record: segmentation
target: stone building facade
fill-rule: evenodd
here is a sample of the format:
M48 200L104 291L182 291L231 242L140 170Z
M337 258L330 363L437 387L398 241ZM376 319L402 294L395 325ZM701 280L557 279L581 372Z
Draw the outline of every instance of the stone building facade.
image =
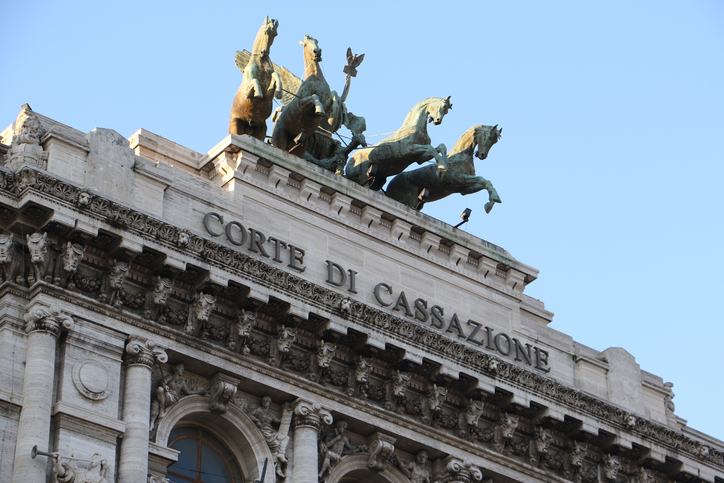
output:
M624 349L593 350L548 327L553 315L523 292L539 273L500 248L247 136L229 136L204 155L141 129L128 139L107 128L84 133L24 108L18 118L0 134L0 228L0 359L0 482L256 482L332 483L691 482L724 482L724 443L692 429L674 413L672 385L645 371Z

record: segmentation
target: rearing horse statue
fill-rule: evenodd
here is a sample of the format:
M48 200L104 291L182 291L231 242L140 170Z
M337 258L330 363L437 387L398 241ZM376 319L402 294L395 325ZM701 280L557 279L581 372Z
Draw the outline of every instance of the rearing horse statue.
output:
M431 147L431 140L427 133L427 123L431 122L436 125L440 124L443 118L452 107L449 98L429 98L420 102L412 108L405 119L401 128L389 137L370 147L358 150L346 164L345 177L364 185L368 181L367 172L371 165L378 167L378 173L370 188L378 191L384 184L387 176L395 175L400 173L413 163L421 164L426 161L433 159L437 160L437 168L442 175L447 168L445 157L446 149L443 143L436 148Z
M277 33L278 21L267 17L258 32L253 45L250 58L243 71L243 79L234 99L230 115L229 134L248 134L263 141L266 136L266 121L272 113L274 97L280 98L282 93L282 86L279 74L275 72L269 56L270 48ZM240 65L240 52L237 52L237 65Z
M304 40L300 42L304 49L305 70L304 79L291 102L282 110L275 122L272 134L272 144L299 157L303 157L306 150L306 138L312 135L320 124L322 117L328 115L323 101L331 97L331 92L319 66L322 52L314 38L305 35Z
M449 170L442 179L438 178L435 166L427 166L400 174L391 180L386 191L387 196L414 208L418 202L418 194L426 187L430 192L426 202L439 200L454 193L465 195L474 193L486 189L489 195L489 200L485 205L485 210L488 214L496 203L501 203L500 197L490 181L475 175L474 156L482 160L486 158L491 148L501 137L502 129L497 129L497 125L493 127L489 126L477 125L465 132L449 152L447 159ZM477 145L478 151L474 152Z

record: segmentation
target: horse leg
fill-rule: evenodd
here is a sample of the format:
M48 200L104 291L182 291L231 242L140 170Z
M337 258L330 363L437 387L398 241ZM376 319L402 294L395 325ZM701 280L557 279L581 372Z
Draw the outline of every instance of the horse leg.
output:
M249 85L247 89L247 98L250 99L253 97L256 98L263 98L264 96L263 91L259 82L257 78L250 78Z
M280 76L278 72L272 72L272 80L266 93L271 97L272 93L276 99L281 99L283 95L282 86Z
M316 94L312 94L309 98L314 105L315 107L315 114L317 114L321 116L325 115L325 111L324 107L319 98Z

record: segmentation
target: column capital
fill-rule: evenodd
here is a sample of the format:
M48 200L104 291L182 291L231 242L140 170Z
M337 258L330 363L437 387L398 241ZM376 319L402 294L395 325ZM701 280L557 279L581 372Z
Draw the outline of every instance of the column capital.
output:
M473 464L469 459L461 459L451 455L443 459L435 461L433 465L436 470L434 475L440 483L471 483L475 481L482 481L483 475L479 468Z
M328 425L332 424L333 418L330 412L318 403L313 403L305 400L297 399L293 404L293 409L294 415L293 426L295 429L301 426L311 427L317 430L321 428L322 421L323 422Z
M139 364L152 368L155 360L162 363L167 362L168 357L165 351L167 349L159 345L154 341L135 335L131 335L128 340L125 350L123 364L126 366Z
M26 323L25 330L27 334L34 332L46 332L55 337L59 336L62 330L68 331L73 329L74 325L74 321L71 316L62 313L59 307L55 306L48 307L41 305L29 306L27 313L23 316Z

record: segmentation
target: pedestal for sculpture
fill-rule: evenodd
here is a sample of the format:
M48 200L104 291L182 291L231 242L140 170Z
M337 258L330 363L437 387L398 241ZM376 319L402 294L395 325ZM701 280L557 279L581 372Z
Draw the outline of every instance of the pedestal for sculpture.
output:
M127 344L124 365L126 369L125 386L122 417L126 428L121 442L118 483L137 483L146 481L148 472L149 428L152 376L152 370L155 359L162 363L167 361L167 356L164 350L153 341L138 337L132 336Z

